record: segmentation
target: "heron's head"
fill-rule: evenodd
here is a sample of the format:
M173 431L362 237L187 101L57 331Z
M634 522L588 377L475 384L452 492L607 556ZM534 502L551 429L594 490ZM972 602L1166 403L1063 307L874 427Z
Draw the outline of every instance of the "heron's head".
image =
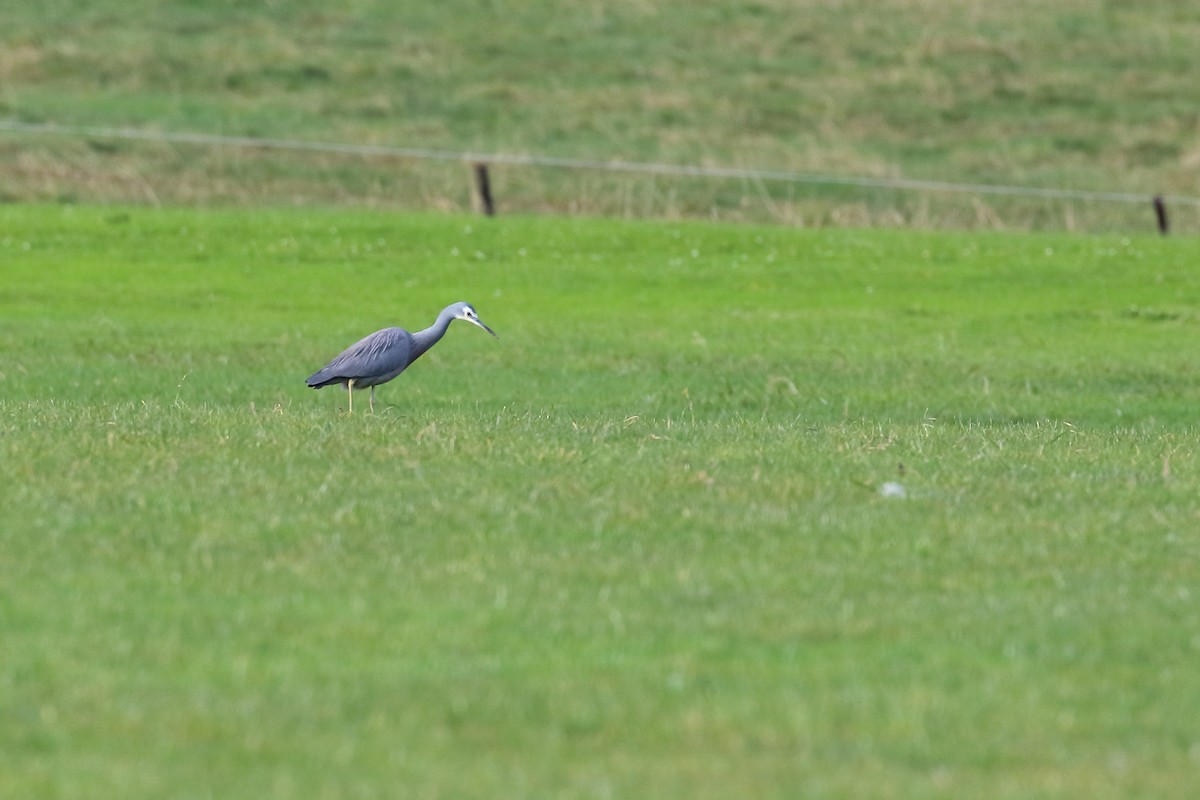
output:
M455 319L464 320L481 328L497 338L497 334L479 318L472 306L469 303L461 302L454 305L454 315Z

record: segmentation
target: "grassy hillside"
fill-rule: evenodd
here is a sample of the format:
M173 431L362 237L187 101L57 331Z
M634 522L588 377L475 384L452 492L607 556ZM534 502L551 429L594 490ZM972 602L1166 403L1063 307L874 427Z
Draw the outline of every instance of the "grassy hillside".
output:
M1200 92L1194 79L1200 8L1184 0L1162 0L1134 5L1094 1L990 3L977 0L806 2L547 3L468 0L432 4L352 3L104 2L9 2L0 27L0 114L14 119L467 150L1136 192L1200 196ZM436 163L2 135L0 142L0 189L8 199L131 201L141 203L347 203L444 210L469 207L469 181L464 167ZM1148 230L1154 222L1148 207L618 175L505 167L495 175L502 210L753 219L802 224ZM1194 207L1174 209L1180 230L1200 229Z
M416 797L1191 797L1196 766L1200 468L1197 427L1195 246L1147 238L790 231L763 227L287 211L256 213L8 206L0 209L0 507L0 610L5 632L0 687L0 795L15 797L382 797L403 790ZM347 415L339 392L306 390L302 379L354 338L384 324L424 325L447 301L470 299L501 338L459 325L413 370L380 390L380 413ZM903 485L905 498L881 494L885 482Z

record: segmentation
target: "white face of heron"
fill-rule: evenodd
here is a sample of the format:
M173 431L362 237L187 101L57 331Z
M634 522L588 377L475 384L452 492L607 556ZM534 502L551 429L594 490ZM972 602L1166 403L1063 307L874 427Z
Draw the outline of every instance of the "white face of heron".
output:
M474 309L470 306L464 304L458 314L457 318L467 321L479 327L494 336L497 336L493 330L480 320Z

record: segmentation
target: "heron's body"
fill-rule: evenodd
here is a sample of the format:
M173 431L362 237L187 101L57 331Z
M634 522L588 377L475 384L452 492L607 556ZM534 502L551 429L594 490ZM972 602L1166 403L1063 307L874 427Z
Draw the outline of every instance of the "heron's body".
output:
M449 306L440 313L434 324L413 334L400 327L389 327L371 334L352 345L307 379L307 385L315 389L336 384L344 386L349 391L370 387L372 409L374 397L374 387L394 379L442 338L452 321L462 319L478 326L495 336L494 332L480 320L471 306L466 303L460 302ZM352 396L349 407L352 412Z

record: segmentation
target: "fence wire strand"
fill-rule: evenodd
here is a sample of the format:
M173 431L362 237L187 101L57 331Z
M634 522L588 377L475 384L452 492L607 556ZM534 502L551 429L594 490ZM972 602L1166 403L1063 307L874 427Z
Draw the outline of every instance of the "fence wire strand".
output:
M13 133L128 140L207 146L303 151L362 156L383 156L409 159L631 173L680 177L743 179L800 184L814 184L929 192L1016 196L1048 199L1140 204L1150 203L1154 195L1130 192L1081 190L1025 186L798 172L775 169L738 168L561 157L533 154L483 153L437 149L194 133L0 120L0 131ZM1159 195L1166 204L1200 207L1200 197L1176 195Z

